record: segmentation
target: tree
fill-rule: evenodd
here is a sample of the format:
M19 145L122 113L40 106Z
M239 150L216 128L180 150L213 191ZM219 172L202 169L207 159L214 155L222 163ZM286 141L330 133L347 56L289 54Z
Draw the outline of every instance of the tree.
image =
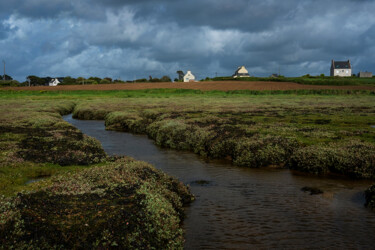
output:
M178 76L179 81L183 81L184 74L183 71L179 70L176 72L179 76L179 78Z
M77 80L76 79L69 76L67 76L67 78L66 76L61 84L64 85L72 85L77 84Z
M10 81L14 79L10 76L8 75L5 75L5 80L3 76L4 75L0 75L0 80L3 80Z
M98 85L102 79L98 77L91 77L87 80L95 81ZM93 84L95 84L94 82Z
M113 82L112 79L113 78L107 77L103 79L105 79L106 80L110 82L108 83L112 83Z
M100 83L101 84L109 84L112 82L110 81L106 78L105 78L101 80Z
M29 82L30 80L30 85L35 86L39 86L43 85L42 86L46 85L46 80L42 78L32 75L31 75L26 78Z
M152 78L151 77L150 82L160 82L160 79L158 78Z
M159 80L162 82L171 82L171 78L170 77L165 75L166 76L164 76Z
M76 80L77 85L78 84L83 84L81 85L85 84L86 79L82 77L78 77Z

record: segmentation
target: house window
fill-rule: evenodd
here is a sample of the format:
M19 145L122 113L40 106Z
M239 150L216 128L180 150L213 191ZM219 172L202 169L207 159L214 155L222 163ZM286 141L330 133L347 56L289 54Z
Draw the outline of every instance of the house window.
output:
M347 69L346 71L347 75L349 72Z
M337 70L337 75L339 72L339 70Z
M344 70L341 71L344 72Z

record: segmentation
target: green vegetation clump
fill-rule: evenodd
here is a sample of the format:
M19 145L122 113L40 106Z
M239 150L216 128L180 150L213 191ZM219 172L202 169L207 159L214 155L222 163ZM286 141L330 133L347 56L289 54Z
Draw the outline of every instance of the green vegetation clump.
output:
M354 178L362 178L375 179L375 147L373 144L356 141L351 141L347 143L338 143L327 145L315 145L299 149L293 154L290 160L290 168L298 170L317 174L338 173Z
M77 249L110 248L114 247L124 249L135 248L148 249L152 248L163 249L183 249L183 233L180 226L183 215L182 205L191 202L193 198L186 186L144 162L135 161L128 158L122 158L104 166L87 169L79 172L53 177L47 186L42 186L34 191L20 194L16 198L0 198L0 245L5 248L62 248Z
M365 206L369 207L370 208L375 209L375 185L374 185L370 187L365 191L365 196L366 202Z

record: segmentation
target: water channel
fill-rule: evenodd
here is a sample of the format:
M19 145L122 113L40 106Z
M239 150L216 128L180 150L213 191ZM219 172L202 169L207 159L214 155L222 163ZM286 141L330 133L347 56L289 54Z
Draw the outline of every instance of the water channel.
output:
M84 133L98 139L107 153L111 155L126 155L152 164L156 167L190 185L196 199L186 210L187 217L184 222L186 244L185 249L247 249L272 248L303 249L310 248L371 249L375 248L375 214L364 207L364 196L363 192L371 183L367 181L357 181L315 177L295 174L288 170L272 169L252 169L235 167L230 164L221 162L208 162L192 153L160 148L154 145L153 141L142 135L134 135L129 133L106 131L103 121L90 121L76 120L69 115L63 118L74 125ZM314 196L300 190L305 186L319 188L325 192Z

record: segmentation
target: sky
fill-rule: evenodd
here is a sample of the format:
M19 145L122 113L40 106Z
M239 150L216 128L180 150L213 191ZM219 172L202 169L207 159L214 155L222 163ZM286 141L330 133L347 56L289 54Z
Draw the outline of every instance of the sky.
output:
M375 71L375 0L370 0L0 0L0 60L4 60L7 74L20 81L24 81L28 75L59 77L65 76L80 77L110 77L114 79L130 80L167 75L173 79L177 77L176 70L191 70L198 79L208 77L232 75L239 66L244 65L252 76L267 76L280 71L282 75L291 76L329 74L331 60L342 61L350 59L355 73L362 71Z

